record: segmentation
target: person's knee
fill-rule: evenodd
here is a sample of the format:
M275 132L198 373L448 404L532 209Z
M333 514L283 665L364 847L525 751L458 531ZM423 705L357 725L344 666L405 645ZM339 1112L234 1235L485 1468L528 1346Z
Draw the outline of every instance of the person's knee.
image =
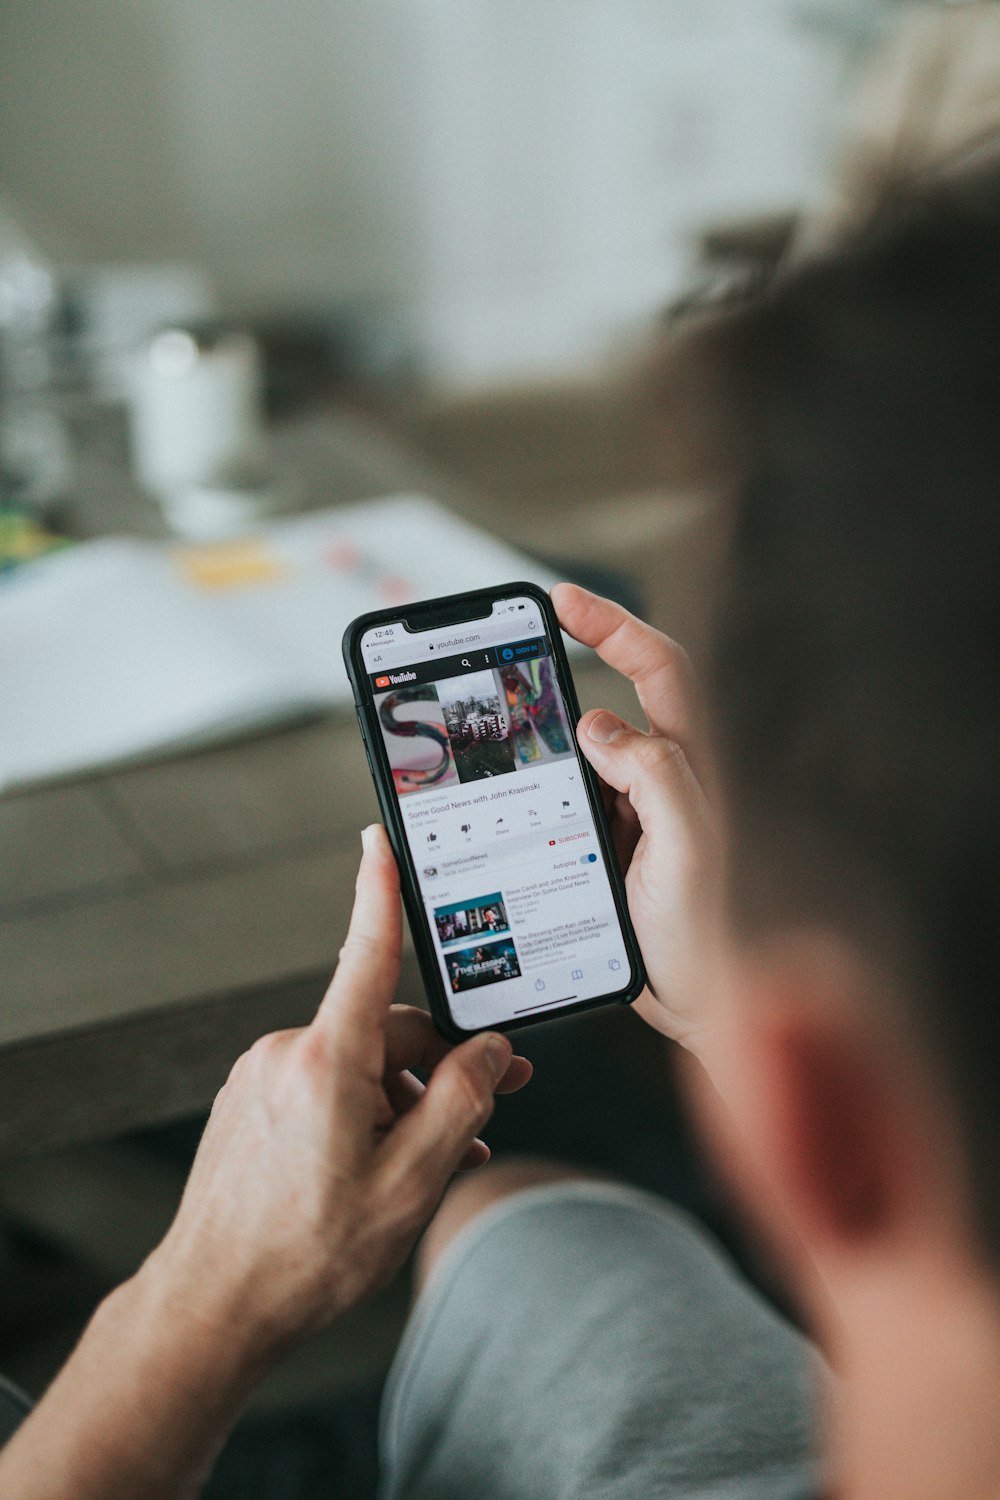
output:
M448 1191L422 1239L416 1257L416 1285L420 1289L438 1258L458 1232L480 1213L507 1197L530 1188L571 1180L592 1180L601 1178L603 1174L545 1158L519 1157L500 1163L495 1163L456 1180Z

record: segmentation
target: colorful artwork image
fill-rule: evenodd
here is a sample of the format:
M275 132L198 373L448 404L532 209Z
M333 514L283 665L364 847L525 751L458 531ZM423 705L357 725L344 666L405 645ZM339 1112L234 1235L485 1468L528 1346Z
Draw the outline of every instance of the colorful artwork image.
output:
M522 766L529 766L542 762L543 758L540 742L522 701L516 693L512 697L505 674L504 678L505 694L508 706L512 738L518 763Z
M510 931L506 910L502 895L499 892L434 909L434 918L439 940L443 947L484 937L491 937Z
M458 779L455 762L436 687L432 683L399 688L374 698L397 794L401 797L410 793L455 785Z
M511 725L512 736L519 761L524 765L557 759L574 754L572 740L548 658L539 658L500 669Z
M459 779L462 783L512 773L516 766L500 684L492 671L481 671L437 681L436 687Z
M521 972L514 944L509 938L499 941L446 952L444 956L452 992L456 993L519 977Z

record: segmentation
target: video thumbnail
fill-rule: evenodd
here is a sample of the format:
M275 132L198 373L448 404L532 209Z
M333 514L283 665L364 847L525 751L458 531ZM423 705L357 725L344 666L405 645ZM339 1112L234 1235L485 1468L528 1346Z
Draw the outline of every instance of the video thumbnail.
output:
M514 944L511 939L503 939L497 942L446 952L444 956L452 991L457 993L485 985L519 977L521 972Z
M499 892L435 909L434 918L439 940L443 947L483 936L493 936L510 931L505 904Z
M458 776L436 686L432 683L399 688L374 698L397 794L401 797L409 793L457 784Z
M499 668L511 723L511 733L519 762L526 766L562 758L573 753L572 740L555 684L550 660L545 657Z
M515 769L514 752L510 741L508 721L493 671L483 671L440 680L436 685L459 778L462 783L509 773Z

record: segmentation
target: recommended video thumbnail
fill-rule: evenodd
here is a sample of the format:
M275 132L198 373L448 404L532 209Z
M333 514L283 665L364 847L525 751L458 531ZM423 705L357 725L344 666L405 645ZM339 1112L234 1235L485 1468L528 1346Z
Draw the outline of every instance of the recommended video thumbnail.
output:
M484 936L490 937L510 931L505 904L499 892L434 909L434 919L440 944L444 947Z
M514 944L509 938L495 942L446 952L444 956L452 991L456 993L519 977L521 972Z

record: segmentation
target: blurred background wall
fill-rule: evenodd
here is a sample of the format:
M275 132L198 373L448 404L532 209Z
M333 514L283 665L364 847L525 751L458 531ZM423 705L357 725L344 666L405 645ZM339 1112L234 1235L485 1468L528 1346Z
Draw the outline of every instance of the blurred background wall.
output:
M291 0L14 0L0 9L0 186L55 255L80 263L185 261L206 270L228 311L289 310L347 318L374 360L406 362L446 384L566 369L606 349L680 289L689 270L694 230L722 217L802 205L821 182L846 85L884 27L905 8L904 0Z

